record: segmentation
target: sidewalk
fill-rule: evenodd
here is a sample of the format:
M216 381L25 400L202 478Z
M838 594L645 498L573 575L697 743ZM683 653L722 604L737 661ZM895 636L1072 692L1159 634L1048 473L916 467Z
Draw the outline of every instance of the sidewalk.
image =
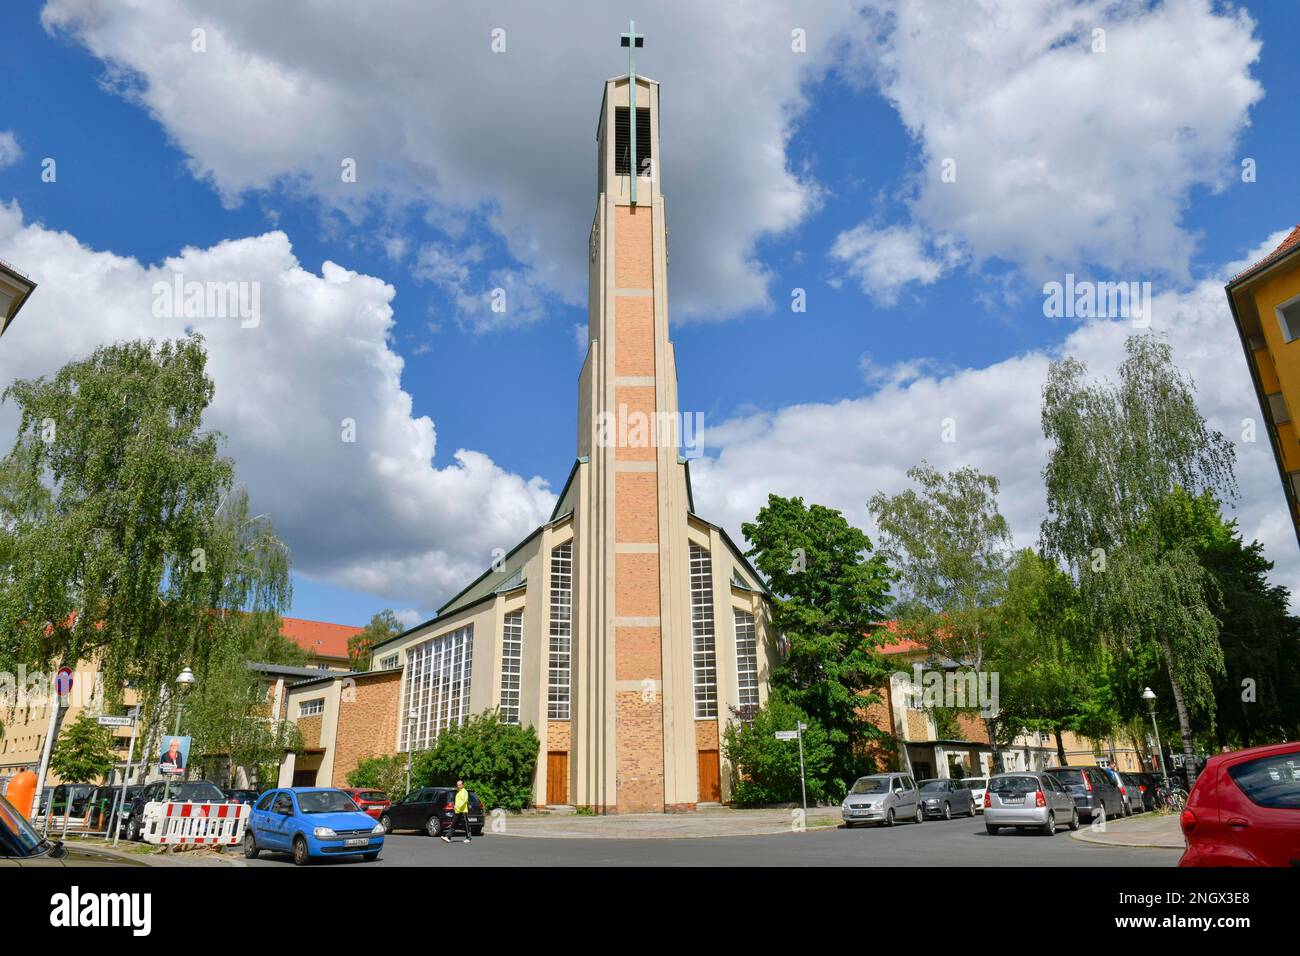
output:
M537 814L533 813L488 818L487 827L493 834L513 837L565 839L670 839L773 835L793 832L794 817L791 809L732 810L725 807L678 814L651 813L596 816ZM839 807L809 807L806 828L813 829L840 826L841 820Z
M1104 831L1095 831L1087 824L1082 824L1079 830L1070 833L1071 838L1084 842L1102 845L1130 847L1145 847L1169 849L1183 849L1185 845L1177 814L1160 814L1149 812L1126 818L1106 820Z
M156 848L141 844L120 843L116 849L108 843L94 839L71 838L64 842L70 854L66 865L73 866L125 865L161 867L228 866L243 864L239 846L229 848L221 855L210 849L175 852L158 852Z

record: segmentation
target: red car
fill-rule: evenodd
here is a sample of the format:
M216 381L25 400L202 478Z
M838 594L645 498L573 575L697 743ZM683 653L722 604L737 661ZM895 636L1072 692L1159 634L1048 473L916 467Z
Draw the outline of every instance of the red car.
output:
M382 816L384 810L390 806L391 802L385 793L378 790L358 788L339 788L353 799L360 809L368 815L377 820Z
M1210 757L1193 787L1180 820L1187 845L1179 866L1300 866L1300 743L1294 742L1253 748Z

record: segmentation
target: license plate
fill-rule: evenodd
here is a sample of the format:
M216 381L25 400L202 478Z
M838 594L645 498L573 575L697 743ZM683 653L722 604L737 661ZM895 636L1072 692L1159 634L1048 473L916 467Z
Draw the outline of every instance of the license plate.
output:
M1017 797L1002 797L1002 803L1007 804L1023 804L1024 800L1023 796Z
M368 838L350 838L345 841L345 846L366 846L369 842Z
M866 815L870 813L870 809L861 808L857 808L852 810L853 815Z

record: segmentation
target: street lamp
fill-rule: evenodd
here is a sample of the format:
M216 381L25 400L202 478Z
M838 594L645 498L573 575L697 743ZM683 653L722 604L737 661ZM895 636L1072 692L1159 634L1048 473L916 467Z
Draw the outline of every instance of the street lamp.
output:
M175 681L177 688L177 709L175 722L174 737L179 737L179 733L185 695L190 691L195 683L196 679L190 667L186 665ZM166 782L164 799L169 801L171 777L169 774Z
M416 708L412 707L408 714L407 733L406 737L407 749L406 774L406 792L409 793L411 789L411 778L414 725L418 718L418 712Z
M1167 783L1168 777L1159 736L1158 726L1156 721L1155 708L1156 695L1149 687L1145 687L1140 697L1147 702L1155 734L1157 751L1159 755L1162 775Z

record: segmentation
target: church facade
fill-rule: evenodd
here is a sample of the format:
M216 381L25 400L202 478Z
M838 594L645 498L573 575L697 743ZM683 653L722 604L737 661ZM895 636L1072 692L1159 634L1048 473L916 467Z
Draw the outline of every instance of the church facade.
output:
M541 741L534 793L537 806L572 805L606 813L681 811L728 799L730 771L720 753L726 722L766 701L772 647L767 593L761 579L723 529L695 513L688 457L699 437L694 416L680 415L673 344L669 338L665 201L660 191L659 84L631 74L606 81L597 130L597 200L589 241L589 341L578 389L576 458L551 518L439 610L435 618L375 648L372 674L353 680L328 676L291 688L289 717L321 716L326 726L342 727L348 711L379 686L391 714L370 722L373 754L429 748L443 728L497 706L507 720L534 727ZM304 772L288 757L280 783L340 784L355 762L338 759L341 742L323 729L298 760L315 768Z

